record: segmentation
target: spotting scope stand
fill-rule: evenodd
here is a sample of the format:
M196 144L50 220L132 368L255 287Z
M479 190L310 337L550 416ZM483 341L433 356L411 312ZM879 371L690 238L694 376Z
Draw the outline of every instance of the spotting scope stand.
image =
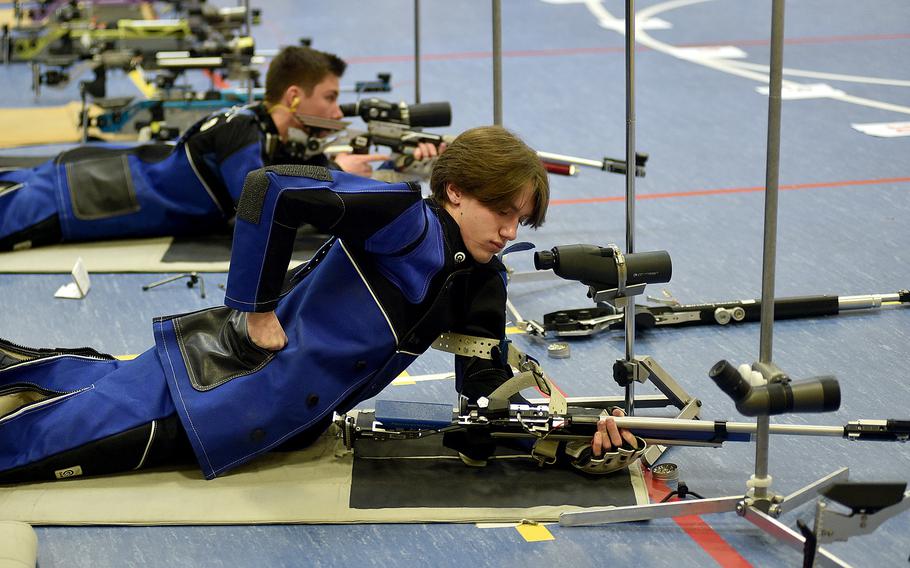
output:
M624 255L615 243L603 247L588 245L567 245L535 253L535 267L539 270L552 269L555 274L565 279L578 281L589 286L588 296L598 305L609 302L622 311L635 304L635 297L643 293L647 284L669 281L672 270L670 256L664 251L653 251ZM692 396L660 365L650 356L630 356L628 336L626 358L617 360L613 368L613 377L617 384L626 389L626 395L609 397L567 397L567 404L574 407L595 408L625 407L627 415L632 416L635 408L661 408L672 406L678 408L677 419L695 419L699 417L701 401ZM650 381L662 394L629 396L631 384ZM664 445L656 444L648 448L641 458L648 467L654 464L667 449Z
M782 513L806 503L834 485L848 481L848 468L841 468L785 497L770 491L772 479L768 472L769 442L771 427L769 416L791 412L827 412L839 407L840 398L836 380L830 377L793 382L772 362L772 342L774 318L774 291L779 183L780 140L785 0L772 0L769 82L768 128L765 194L761 322L759 359L744 376L725 361L721 361L711 369L710 376L737 404L737 410L747 415L756 416L755 472L748 481L746 495L661 503L642 506L604 508L560 515L560 524L566 526L599 525L619 522L734 511L780 541L805 554L813 549L817 565L845 567L849 564L813 542L814 533L793 530L777 520ZM634 152L634 75L635 19L634 0L625 0L628 154ZM635 317L625 318L627 350L634 337ZM627 208L634 199L633 191L627 193ZM634 187L634 177L626 176L630 189ZM817 528L818 535L825 535L823 522ZM630 209L626 218L635 218ZM629 240L629 253L634 250ZM906 505L906 495L900 501Z
M734 511L774 537L803 552L807 567L818 565L846 567L851 565L817 545L845 540L850 536L869 534L885 520L910 508L910 492L905 492L906 483L848 483L848 468L842 468L786 496L770 492L771 475L753 475L747 483L748 491L744 496L731 496L659 503L641 506L610 507L560 515L560 524L564 526L585 526ZM736 403L737 409L746 415L764 417L791 412L828 412L838 409L840 401L839 388L833 376L793 381L773 364L754 363L751 368L761 374L766 383L750 385L724 360L711 369L711 377ZM880 421L857 421L844 428L842 434L847 439L873 439L905 441L907 437L907 423L901 421L893 437ZM817 501L814 529L800 523L797 532L776 519L783 514L816 498L820 494L825 496ZM796 433L801 427L770 425L763 435L760 426L747 427L738 423L726 423L732 430L747 430L761 436L786 431ZM837 435L837 428L812 427L812 435ZM828 501L833 501L850 510L849 515L830 508Z

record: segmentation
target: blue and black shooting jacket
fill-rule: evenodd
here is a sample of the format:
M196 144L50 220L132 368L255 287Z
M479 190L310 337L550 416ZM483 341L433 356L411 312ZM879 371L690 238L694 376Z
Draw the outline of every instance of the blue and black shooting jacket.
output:
M52 224L63 242L154 236L206 234L225 230L233 218L246 175L253 170L273 164L300 163L328 166L329 160L322 154L304 161L289 154L279 141L277 129L262 104L225 110L198 121L173 144L158 143L135 146L104 144L77 147L33 168L0 170L0 243L6 243L6 249L28 246L31 230Z
M438 203L421 197L417 184L388 184L314 166L274 166L254 171L247 178L238 209L225 306L155 320L155 347L131 361L102 360L86 352L53 352L27 361L0 360L0 395L12 388L32 388L46 395L0 416L0 471L15 468L177 413L205 476L211 479L318 426L334 411L344 412L381 391L445 330L502 340L505 327L505 271L498 258L480 265L468 253L455 220ZM471 399L489 393L511 375L506 364L456 356L456 388ZM264 350L252 343L246 332L247 312L275 310L288 338L288 345L277 353ZM305 222L332 236L308 263L287 272L296 227Z

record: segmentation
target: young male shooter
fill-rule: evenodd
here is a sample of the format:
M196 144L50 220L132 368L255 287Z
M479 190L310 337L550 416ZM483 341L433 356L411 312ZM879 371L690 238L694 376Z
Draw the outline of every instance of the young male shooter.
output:
M461 134L437 161L431 182L433 197L424 200L413 183L387 184L316 166L273 166L250 173L239 202L225 306L154 321L155 347L131 361L103 360L92 350L31 350L5 343L0 346L0 483L54 478L61 469L91 475L160 465L193 455L206 478L216 477L268 450L312 440L326 429L334 411L345 412L381 391L444 331L496 339L505 338L506 273L496 254L517 235L518 225L542 225L550 196L546 172L533 150L501 127L480 127ZM512 375L503 362L456 355L456 389L472 401L489 394ZM286 274L296 227L306 222L333 236L309 263ZM600 423L593 442L595 454L635 439L609 419Z
M267 72L265 102L220 112L198 121L179 138L176 145L154 144L139 146L93 145L72 149L35 168L0 172L0 251L17 250L63 242L151 236L206 234L225 230L233 219L246 174L263 166L279 164L308 164L345 170L360 175L370 175L370 162L387 159L385 155L339 155L331 162L322 152L325 132L304 123L306 117L338 120L343 116L338 104L339 82L347 64L335 55L303 47L286 47L273 59ZM436 148L424 146L418 158L436 156Z

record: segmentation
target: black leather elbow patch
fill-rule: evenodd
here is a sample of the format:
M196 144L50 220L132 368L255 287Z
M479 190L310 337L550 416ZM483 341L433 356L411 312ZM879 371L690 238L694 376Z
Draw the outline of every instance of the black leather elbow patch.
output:
M260 219L266 193L268 186L268 180L265 169L258 169L251 172L246 176L240 199L237 208L237 217L252 224L258 224Z
M273 172L279 175L302 177L331 182L333 179L328 169L323 167L308 165L278 165L255 170L247 175L237 208L237 217L254 225L259 223L269 182L266 173Z
M328 169L324 167L311 165L292 164L290 165L278 165L265 167L266 171L274 172L279 175L290 176L305 177L322 181L334 181Z

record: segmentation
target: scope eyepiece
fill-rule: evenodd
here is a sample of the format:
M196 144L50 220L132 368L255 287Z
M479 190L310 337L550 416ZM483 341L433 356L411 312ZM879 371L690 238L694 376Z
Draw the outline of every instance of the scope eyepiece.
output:
M542 270L553 269L557 264L557 255L555 247L553 250L547 250L535 252L534 257L534 265L537 270Z

